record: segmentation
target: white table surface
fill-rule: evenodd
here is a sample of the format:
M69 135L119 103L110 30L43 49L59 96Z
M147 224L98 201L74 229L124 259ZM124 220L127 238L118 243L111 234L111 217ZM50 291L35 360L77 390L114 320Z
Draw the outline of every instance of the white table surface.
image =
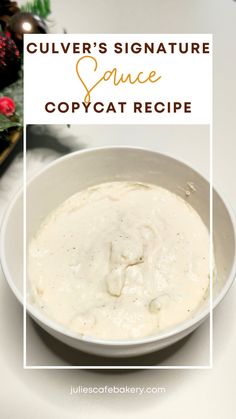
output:
M22 370L22 311L5 282L0 280L0 326L1 334L0 357L1 384L0 393L0 418L51 418L102 418L106 414L113 418L120 416L140 418L147 417L195 419L200 417L217 419L233 417L236 379L235 366L236 332L234 306L236 295L235 284L215 313L214 318L214 369L202 371L170 370L126 372L102 372L79 370ZM234 131L235 125L235 103L236 84L234 79L236 63L235 49L236 21L236 4L231 0L175 0L155 1L95 0L91 1L53 0L52 4L54 25L53 32L61 32L64 27L69 32L102 33L214 33L214 182L230 200L236 211L236 192L234 184L236 173L235 156L236 152ZM117 126L111 132L111 127L74 126L69 129L56 126L45 130L44 135L52 138L56 137L64 143L66 139L72 149L118 143L141 145L181 158L207 176L208 172L207 137L207 127L127 127ZM76 361L77 354L63 346L58 347L30 322L27 335L29 344L28 363L35 364L65 365ZM162 355L156 355L160 363L173 364L182 363L207 363L207 340L208 328L206 322L182 344ZM166 393L157 395L108 394L92 395L69 395L70 386L103 386L107 385L144 387L159 386L166 388ZM2 180L0 188L0 204L2 209L19 184L20 159L17 159ZM48 150L31 150L29 155L31 172L59 154Z

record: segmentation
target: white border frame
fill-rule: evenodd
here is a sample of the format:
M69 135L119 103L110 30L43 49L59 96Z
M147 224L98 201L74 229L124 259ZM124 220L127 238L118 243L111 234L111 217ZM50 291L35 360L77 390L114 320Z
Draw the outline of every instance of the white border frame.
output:
M210 220L210 246L209 244L210 252L209 264L210 280L210 290L209 313L209 365L199 365L194 366L190 365L156 366L151 365L145 366L70 366L72 365L47 366L27 365L27 345L26 336L27 322L26 299L26 271L27 267L26 254L26 188L27 179L26 149L26 126L24 120L23 143L23 369L41 369L62 370L60 369L70 370L77 369L81 370L88 369L98 370L103 369L130 370L135 369L144 370L171 370L208 370L213 368L213 274L212 270L213 262L213 36L211 33L211 46L212 50L211 59L211 109L210 111L211 117L208 125L210 130L209 149L209 168L210 200L210 206L209 210Z

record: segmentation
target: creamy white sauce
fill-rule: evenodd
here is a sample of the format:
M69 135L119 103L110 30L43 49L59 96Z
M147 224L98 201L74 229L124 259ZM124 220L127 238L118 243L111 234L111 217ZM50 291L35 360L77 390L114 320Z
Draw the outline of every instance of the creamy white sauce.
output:
M65 201L47 217L30 243L28 254L28 274L30 282L30 299L50 318L77 333L108 339L137 338L157 333L191 317L201 305L206 297L209 284L209 232L197 212L181 198L165 189L149 184L130 182L113 182L98 185L77 193Z

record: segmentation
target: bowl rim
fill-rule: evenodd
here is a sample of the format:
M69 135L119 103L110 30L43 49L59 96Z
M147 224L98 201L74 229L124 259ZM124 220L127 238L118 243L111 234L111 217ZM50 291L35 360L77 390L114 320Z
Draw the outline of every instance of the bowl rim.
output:
M126 347L137 345L143 345L159 341L160 342L192 329L203 321L210 314L210 306L208 306L194 317L186 320L163 331L156 335L151 335L136 339L123 339L119 340L105 339L98 338L83 334L77 334L64 327L50 319L42 313L34 306L27 302L26 307L27 313L37 321L56 332L65 336L79 341L84 343L93 344L101 346ZM203 175L180 159L173 158L167 154L143 147L139 147L126 145L113 145L111 146L93 147L75 151L55 159L44 167L30 178L26 185L26 189L37 179L56 165L60 165L62 161L73 158L78 155L90 153L96 153L104 151L125 149L126 150L145 152L175 161L187 169L193 171L196 175L204 180L208 185L209 182ZM16 298L24 306L24 282L23 285L23 294L18 290L12 278L7 265L5 250L5 244L6 230L11 212L21 195L23 199L24 187L21 187L7 206L2 220L0 234L0 261L5 279ZM236 276L236 253L227 279L223 287L212 303L213 310L222 300L228 292L233 283ZM228 213L233 229L234 242L236 245L236 219L234 211L231 205L225 198L224 194L220 193L218 188L212 187L212 191L216 193L222 201Z

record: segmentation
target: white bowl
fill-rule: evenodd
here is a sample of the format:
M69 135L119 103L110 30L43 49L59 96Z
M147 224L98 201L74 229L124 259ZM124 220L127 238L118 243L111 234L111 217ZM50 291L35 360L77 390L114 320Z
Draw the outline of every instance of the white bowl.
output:
M209 183L199 174L191 168L181 162L169 157L146 149L127 147L105 147L75 152L61 158L49 165L27 184L27 202L26 243L38 228L43 218L63 201L76 192L95 184L117 180L132 180L153 183L168 189L187 200L200 215L205 224L209 227ZM120 341L104 340L85 336L81 338L47 318L34 306L27 304L27 312L42 328L52 335L70 346L89 353L112 357L124 357L143 354L164 348L183 338L197 328L209 314L209 306L205 306L191 319L163 333L141 339ZM228 204L213 189L213 196L214 252L218 278L213 300L214 307L222 300L232 284L236 273L236 259L235 255L236 241L236 228L233 214ZM9 205L2 225L0 249L2 266L7 282L19 301L23 303L23 192L21 191ZM184 191L188 182L193 182L197 190L187 198Z

